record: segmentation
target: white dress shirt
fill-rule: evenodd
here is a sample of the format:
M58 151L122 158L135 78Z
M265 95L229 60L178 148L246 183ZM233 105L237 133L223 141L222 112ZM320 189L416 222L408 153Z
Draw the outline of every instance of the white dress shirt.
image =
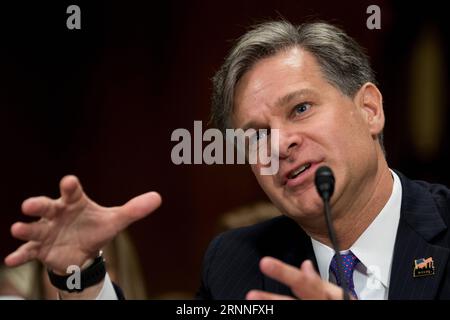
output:
M105 278L104 283L102 289L99 294L96 298L96 300L118 300L118 298L115 291L108 273L107 272Z
M385 300L388 298L390 278L394 247L400 216L402 193L402 187L399 177L391 170L392 175L394 180L392 194L387 202L376 218L356 241L348 250L341 251L341 254L345 254L350 251L361 261L356 266L354 271L353 278L356 292L359 300ZM311 238L314 251L318 265L320 276L324 280L336 283L334 275L329 273L329 267L334 254L334 250L318 241Z

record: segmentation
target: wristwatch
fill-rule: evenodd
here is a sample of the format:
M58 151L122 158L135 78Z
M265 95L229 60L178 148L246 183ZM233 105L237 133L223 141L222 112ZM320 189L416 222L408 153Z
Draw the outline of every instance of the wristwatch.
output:
M52 285L61 290L69 292L81 292L85 289L94 285L100 282L105 278L106 272L105 261L102 254L101 250L98 255L90 265L85 269L81 271L79 266L69 266L67 270L68 275L63 276L55 274L52 270L48 269L47 270L50 281Z

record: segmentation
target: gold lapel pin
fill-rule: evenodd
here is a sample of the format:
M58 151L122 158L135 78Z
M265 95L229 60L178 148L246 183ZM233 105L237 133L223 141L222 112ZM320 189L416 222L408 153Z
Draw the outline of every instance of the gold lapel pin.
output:
M430 258L423 258L415 260L414 259L414 264L413 277L417 277L434 275L435 271L434 262L432 257L428 257Z

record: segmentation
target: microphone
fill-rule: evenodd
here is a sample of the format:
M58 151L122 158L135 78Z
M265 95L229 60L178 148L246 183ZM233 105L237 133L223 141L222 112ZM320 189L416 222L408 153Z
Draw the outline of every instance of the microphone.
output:
M343 296L344 300L349 300L348 288L348 284L345 280L342 268L343 266L342 258L340 252L334 229L332 224L330 203L329 201L333 194L334 190L335 179L332 170L327 166L322 166L318 168L315 174L315 185L318 192L324 204L324 210L325 216L329 237L331 241L336 255L337 263L337 267L339 279L343 290Z

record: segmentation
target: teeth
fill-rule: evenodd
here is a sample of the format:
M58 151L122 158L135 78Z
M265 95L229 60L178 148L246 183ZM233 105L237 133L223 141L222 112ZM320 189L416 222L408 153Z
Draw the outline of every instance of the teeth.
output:
M300 167L296 170L292 172L289 176L289 179L292 179L299 175L301 173L308 169L311 165L309 162L308 164L306 164Z

